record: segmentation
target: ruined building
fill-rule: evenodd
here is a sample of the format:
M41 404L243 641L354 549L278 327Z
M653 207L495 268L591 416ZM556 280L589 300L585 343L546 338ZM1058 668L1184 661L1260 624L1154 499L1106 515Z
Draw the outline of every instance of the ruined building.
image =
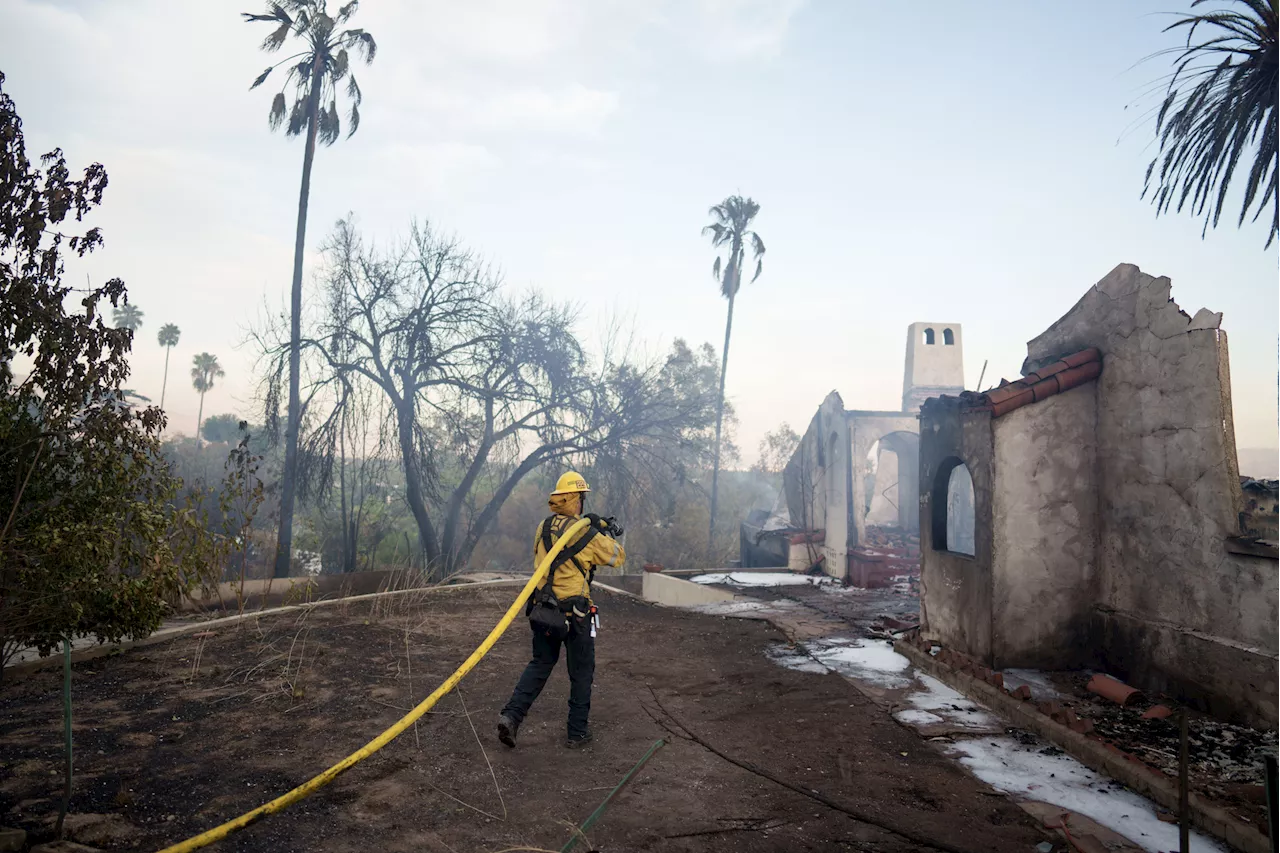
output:
M784 473L787 504L793 527L816 531L822 540L814 549L828 574L845 578L861 546L867 542L868 524L890 525L911 533L919 529L918 505L919 413L921 404L930 397L963 393L963 344L960 324L917 322L908 327L901 411L846 410L842 398L834 390L820 405Z
M949 393L926 401L921 411L918 483L922 562L922 632L926 637L979 659L992 668L1104 669L1143 689L1168 693L1222 717L1275 726L1277 719L1277 568L1274 485L1247 480L1249 499L1243 493L1234 439L1226 338L1219 315L1203 309L1191 318L1170 299L1170 283L1125 263L1101 280L1060 320L1029 343L1021 379L984 393Z

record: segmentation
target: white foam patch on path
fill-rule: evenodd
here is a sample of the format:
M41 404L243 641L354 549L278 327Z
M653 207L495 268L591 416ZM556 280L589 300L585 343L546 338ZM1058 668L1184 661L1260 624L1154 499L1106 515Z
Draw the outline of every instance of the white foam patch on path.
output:
M776 609L770 607L768 603L757 601L728 601L694 606L690 609L694 612L710 615L730 616L751 613L758 613L762 611L772 611Z
M971 773L997 790L1052 804L1086 816L1133 841L1152 853L1179 849L1178 826L1159 821L1152 803L1108 778L1095 773L1066 754L1045 755L1037 746L1025 747L1007 737L961 739L948 747L947 752L956 757ZM1227 848L1193 830L1190 847L1192 853L1227 853Z
M729 572L698 575L690 578L691 582L702 584L725 584L742 587L766 587L789 586L820 586L837 583L832 577L803 575L787 572Z
M910 686L912 682L910 661L892 649L891 644L885 641L868 639L824 640L811 645L812 657L828 667L846 676L887 688L902 688Z
M824 665L816 661L805 652L796 650L795 647L782 645L772 647L766 650L766 655L769 659L785 668L797 671L818 674L825 674L831 671Z
M912 693L906 698L913 708L944 720L960 727L987 730L994 727L1003 731L1002 721L988 713L975 703L937 679L923 673L916 673L916 681L924 688ZM909 723L918 721L904 716L913 712L903 710L894 716L901 721Z
M894 714L895 718L904 723L911 725L927 726L934 725L946 722L944 718L930 712L916 709L909 709L898 712Z

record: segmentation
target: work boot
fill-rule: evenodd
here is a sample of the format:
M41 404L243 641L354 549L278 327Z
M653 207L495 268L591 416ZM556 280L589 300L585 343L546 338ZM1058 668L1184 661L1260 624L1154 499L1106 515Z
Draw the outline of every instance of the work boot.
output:
M516 746L516 740L520 724L509 717L505 715L500 715L497 726L497 730L499 741L508 747L513 748Z
M566 741L566 747L570 749L575 749L583 747L592 742L593 738L592 734L589 730L581 735L569 735Z

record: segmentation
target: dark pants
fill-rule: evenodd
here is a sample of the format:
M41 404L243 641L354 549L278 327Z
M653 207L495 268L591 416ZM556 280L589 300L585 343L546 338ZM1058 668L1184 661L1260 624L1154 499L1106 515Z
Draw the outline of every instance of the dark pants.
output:
M565 646L570 686L568 725L568 737L573 738L583 737L587 732L594 668L594 639L590 635L590 621L573 619L569 637L564 641L550 638L539 632L533 632L532 643L533 656L520 678L510 699L501 713L517 723L521 723L548 680L559 658L561 645Z

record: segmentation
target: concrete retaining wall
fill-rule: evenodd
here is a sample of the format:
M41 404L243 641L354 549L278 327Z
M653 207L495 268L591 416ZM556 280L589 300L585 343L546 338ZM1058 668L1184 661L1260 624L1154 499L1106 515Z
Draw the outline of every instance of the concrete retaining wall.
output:
M646 572L643 578L642 596L646 600L667 606L686 607L720 603L737 600L738 596L721 589L658 573Z

